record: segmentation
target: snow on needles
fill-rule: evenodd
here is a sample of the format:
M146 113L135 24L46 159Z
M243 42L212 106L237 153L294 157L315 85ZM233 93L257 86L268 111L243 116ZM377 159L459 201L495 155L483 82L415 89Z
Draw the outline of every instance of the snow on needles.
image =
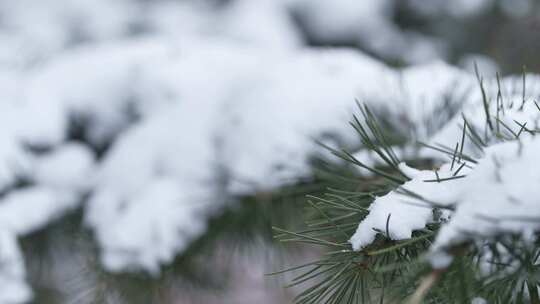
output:
M537 184L540 180L540 164L536 158L540 149L540 139L532 134L532 130L537 130L540 120L540 112L531 96L513 91L504 96L505 100L501 103L506 108L492 128L501 128L501 136L512 139L503 142L495 136L488 136L483 143L489 147L475 147L471 141L465 145L465 153L477 159L474 163L460 159L458 164L445 163L439 169L419 171L401 164L400 169L411 179L395 190L383 196L376 198L370 207L370 213L359 225L357 231L350 240L354 250L361 250L373 242L377 233L387 233L389 238L399 240L411 238L413 231L422 229L431 222L442 222L442 226L432 247L432 262L435 267L446 267L446 263L440 263L442 251L453 245L467 240L484 239L501 233L520 234L526 239L540 229L540 204ZM445 140L446 146L454 146L463 130L463 118L460 126L453 120L431 139L436 143ZM481 105L466 104L463 117L469 117L469 127L487 128L485 110ZM516 79L508 78L503 81L503 88L509 88L505 85L513 83ZM435 218L434 210L438 208L443 211L443 217ZM492 106L487 110L495 112ZM441 154L440 159L448 158Z
M411 179L396 190L375 199L371 206L369 215L360 223L356 232L350 240L354 250L360 250L372 243L377 233L389 233L388 237L395 240L410 239L413 231L423 229L428 223L441 222L441 217L435 217L434 209L442 207L445 211L443 215L444 222L431 249L436 252L463 241L473 238L483 239L501 233L521 234L526 239L540 228L540 203L538 199L540 191L536 184L540 181L540 164L537 157L540 146L540 138L529 135L525 135L519 140L495 144L483 150L485 154L472 169L462 169L459 173L460 178L437 182L436 180L455 177L456 168L450 170L451 164L446 164L437 170L438 176L431 170L418 171L401 164L400 169ZM455 211L447 211L444 207L454 207Z
M482 238L493 236L498 233L510 233L521 234L527 239L534 232L540 230L540 189L537 185L540 180L540 163L538 159L538 151L540 151L540 137L525 135L521 140L496 144L484 150L484 156L454 191L458 191L457 207L449 222L442 227L433 246L434 250L462 241L468 235L473 235Z
M350 240L354 250L359 250L372 243L378 231L387 234L390 239L399 240L412 238L412 231L423 229L428 223L440 221L433 212L433 202L442 205L451 204L456 198L452 196L456 193L454 189L459 181L458 179L442 182L436 180L450 178L454 175L450 163L443 166L436 172L429 170L417 170L409 167L402 162L398 168L411 179L396 190L375 199L369 208L369 214L359 225L355 233ZM410 193L420 196L422 200L410 195Z

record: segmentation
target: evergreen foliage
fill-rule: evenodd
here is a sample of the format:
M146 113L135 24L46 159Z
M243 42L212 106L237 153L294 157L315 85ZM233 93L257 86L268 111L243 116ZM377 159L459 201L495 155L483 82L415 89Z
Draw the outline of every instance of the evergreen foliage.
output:
M383 166L370 166L359 160L351 152L326 147L330 152L353 165L372 172L372 177L357 177L354 186L345 183L338 189L330 188L321 196L307 195L306 229L299 231L290 231L274 226L275 238L282 242L306 243L326 248L326 252L320 259L274 273L279 274L290 272L295 275L288 286L301 286L303 291L295 298L297 304L319 303L485 303L540 303L540 240L538 232L528 239L516 234L502 233L488 238L478 235L468 235L466 241L446 249L452 260L450 264L436 268L430 262L430 247L440 228L446 221L439 218L443 208L452 212L455 208L426 200L417 194L400 187L409 179L397 166L404 159L399 159L394 149L408 142L403 140L390 142L391 134L398 132L387 127L368 107L359 104L361 117L355 116L351 124L358 134L364 147L377 155L382 160ZM477 77L486 119L482 130L475 127L467 116L462 114L462 134L456 141L455 147L419 143L417 145L435 150L448 157L454 173L452 178L440 178L436 170L434 179L426 182L442 183L467 176L460 172L464 167L474 168L478 158L463 152L464 145L472 145L481 151L493 142L520 141L524 134L533 136L540 131L516 120L518 131L503 122L502 117L512 110L522 111L525 102L534 102L540 112L539 103L525 99L526 81L524 72L522 81L523 99L521 103L505 105L497 75L499 86L496 99L492 101L487 97L483 79L477 71ZM357 226L369 213L369 208L374 199L391 191L397 191L433 206L434 221L423 229L414 231L411 239L395 241L391 239L388 229L392 219L400 214L389 214L386 223L386 231L378 230L374 243L356 252L348 242ZM423 169L434 169L431 159L406 159L407 163ZM496 101L494 114L492 102Z

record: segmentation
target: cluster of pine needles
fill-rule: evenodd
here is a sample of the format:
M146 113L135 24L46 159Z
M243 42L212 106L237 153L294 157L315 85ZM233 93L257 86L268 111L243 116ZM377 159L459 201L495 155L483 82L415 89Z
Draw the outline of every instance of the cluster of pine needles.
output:
M421 196L400 187L410 179L399 169L398 164L403 161L424 169L435 169L434 163L428 159L399 159L394 150L400 145L411 145L406 140L395 141L397 130L392 128L366 106L358 103L361 117L354 116L351 125L358 134L363 148L367 149L380 158L381 164L376 166L368 165L358 159L350 152L325 146L332 153L350 164L371 172L371 178L358 178L355 183L342 182L339 188L328 188L325 194L317 196L307 195L306 228L300 231L290 231L274 226L275 238L282 242L304 243L325 248L321 258L308 263L276 272L272 275L288 273L292 278L288 286L300 291L294 301L298 304L323 303L327 304L378 303L468 303L480 297L489 303L525 303L540 304L540 239L537 234L536 242L524 241L519 235L503 234L488 239L472 235L469 241L448 249L454 260L446 269L433 269L425 257L443 221L437 221L443 208L454 210L455 206L445 206L425 200L433 208L434 224L429 224L423 229L415 231L410 239L398 241L390 239L388 229L393 215L387 216L386 231L378 231L374 243L359 251L353 251L349 240L359 224L369 213L369 207L376 197L382 196L391 191L398 191L423 201ZM536 102L525 98L526 81L524 72L522 82L523 99L521 103L505 105L497 74L498 93L495 100L488 100L482 77L476 73L486 119L482 129L477 127L462 113L461 137L457 139L454 147L416 143L424 148L433 149L447 156L452 165L453 177L442 179L437 175L432 182L444 182L451 179L466 177L461 172L464 167L474 168L478 157L464 153L464 145L471 145L480 152L493 143L519 140L525 132L533 135L540 132L516 121L517 131L503 122L502 117L510 110L522 111L525 102L534 102L539 112L540 108ZM490 106L495 101L495 114Z

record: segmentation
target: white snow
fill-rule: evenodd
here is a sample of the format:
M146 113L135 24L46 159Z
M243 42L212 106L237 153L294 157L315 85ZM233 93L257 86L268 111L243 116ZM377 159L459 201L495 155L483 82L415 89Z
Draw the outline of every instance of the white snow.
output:
M308 51L280 60L266 68L248 89L226 101L223 113L225 118L220 126L220 155L224 161L223 164L232 177L229 188L233 192L249 192L255 189L266 190L294 180L309 173L308 158L316 149L313 139L332 139L341 144L352 143L354 138L349 126L338 121L349 121L355 108L354 97L369 100L383 100L384 93L377 85L395 85L396 76L395 72L363 55L347 51L328 50L315 52ZM386 107L384 103L373 103L379 109Z
M35 183L55 189L63 191L67 191L82 192L86 191L93 185L92 176L95 163L95 157L92 151L89 150L87 146L75 143L67 143L57 148L52 152L47 154L35 157L35 166L32 178Z
M86 209L86 221L94 227L97 237L103 248L103 258L106 266L112 270L118 271L131 268L142 267L153 272L158 272L160 264L171 260L177 252L185 248L191 240L203 232L208 212L204 212L216 199L211 197L216 187L212 181L215 177L212 143L211 125L212 117L204 116L204 111L191 112L186 108L179 107L178 111L158 115L131 129L121 136L105 159L98 171L96 189ZM189 128L191 133L181 132L182 128Z
M535 185L540 178L536 156L540 148L540 139L525 132L518 139L501 143L486 142L492 145L484 149L477 164L469 163L459 174L462 178L439 182L432 181L455 176L448 162L437 170L438 177L434 177L435 171L418 171L401 164L400 169L412 179L395 190L381 197L376 198L370 207L370 213L359 225L357 230L350 241L354 250L360 250L372 243L377 233L388 233L389 238L399 240L411 238L413 231L423 229L428 223L440 220L433 218L433 209L451 207L456 211L446 211L445 219L432 247L433 254L430 260L435 267L444 267L449 261L445 258L441 259L441 251L452 245L470 239L482 239L502 233L521 234L525 239L540 228L538 222L539 217L538 189ZM502 121L510 121L527 122L531 129L537 129L539 114L538 109L533 109L530 101L521 109L508 109ZM403 188L421 197L419 198L403 194ZM477 123L483 117L479 115L472 119ZM461 161L457 161L455 167L461 166Z
M470 234L483 238L493 236L498 233L514 233L526 236L540 228L540 200L540 189L536 185L540 178L540 164L537 158L540 147L540 140L536 137L526 135L519 141L514 141L494 145L486 149L484 157L466 177L459 188L460 197L457 201L457 208L448 223L442 227L433 246L434 250L462 241Z
M28 156L29 166L26 175L35 184L28 187L12 190L0 198L0 283L0 303L22 303L28 301L31 296L31 292L25 281L25 270L21 253L16 240L17 236L23 236L42 228L52 221L58 218L79 205L81 195L87 192L91 184L91 176L94 164L93 154L84 146L76 144L65 144L46 154L35 157Z
M395 73L383 65L355 52L345 51L329 51L293 53L266 53L256 49L244 49L238 53L238 48L218 43L210 49L185 49L177 57L165 58L138 83L145 87L153 87L149 100L155 101L172 96L178 99L154 108L151 115L121 134L103 160L96 176L97 185L86 209L87 223L93 227L102 246L106 266L117 271L137 266L156 271L204 230L205 220L215 208L208 208L209 202L218 203L219 191L226 191L229 195L251 193L289 183L309 173L308 158L314 149L313 138L333 133L351 141L346 134L349 129L343 122L349 119L356 94L377 97L375 84L396 79ZM176 184L176 190L167 190L163 203L171 210L169 218L156 211L156 199L141 199L155 187L162 187L162 178L167 185ZM152 234L152 238L130 233L136 223L138 228ZM209 74L203 69L210 61L215 71ZM265 68L259 69L263 63L260 54L265 54ZM143 214L149 218L143 221L136 216ZM160 251L154 253L148 248L155 248ZM162 64L169 69L157 69ZM128 240L124 235L133 235Z
M139 40L74 50L33 70L24 80L25 91L20 98L28 117L39 117L40 104L46 103L54 114L20 128L15 139L35 145L53 148L56 154L36 157L28 175L53 198L61 188L75 195L93 188L86 210L86 222L93 228L102 247L104 265L114 271L142 268L155 272L203 232L207 217L214 212L217 193L240 194L269 189L291 182L309 173L308 159L315 149L313 138L327 140L331 134L341 144L353 143L354 135L346 123L354 109L354 97L370 102L376 110L400 113L392 104L403 95L388 96L403 86L407 87L411 103L409 120L424 117L425 99L448 87L462 73L439 63L399 73L357 52L342 50L268 50L253 46L243 46L220 39L210 40L189 39L184 42L168 43L159 39ZM84 122L86 141L96 146L112 141L112 146L100 162L94 176L91 171L94 155L84 147L62 144L68 133L68 124L73 117ZM163 189L163 200L159 203L148 198L156 193L156 188ZM429 74L438 87L420 86ZM163 217L161 210L171 209L170 217ZM134 226L148 234L132 233Z
M359 225L357 230L350 240L354 250L360 250L373 242L378 231L388 233L387 237L394 240L411 239L413 231L423 229L428 223L440 221L433 213L433 208L439 205L449 205L457 199L455 190L456 184L460 183L459 178L440 182L436 180L452 178L457 167L452 169L450 164L446 164L436 171L426 170L415 170L402 163L398 168L411 179L397 189L383 196L376 198L369 208L369 214ZM420 199L407 193L413 193L421 197Z
M189 246L191 240L201 235L206 229L205 218L211 198L205 197L206 193L202 193L198 196L193 194L193 190L185 187L178 179L163 177L154 179L133 197L126 198L120 197L115 197L113 193L101 192L93 201L93 210L89 210L91 218L94 211L95 216L89 220L95 225L98 239L103 249L102 260L106 268L112 271L122 271L142 268L156 275L160 273L160 265L171 262L177 252L180 252ZM119 199L126 199L124 205L119 204Z
M0 284L0 303L24 303L30 300L32 293L25 281L25 269L22 254L16 240L17 236L25 235L43 227L50 222L64 214L68 210L74 208L77 204L76 196L69 192L57 191L44 187L37 186L13 191L0 200Z
M0 224L2 228L19 235L24 235L41 228L46 224L64 214L68 210L77 206L77 196L72 193L63 191L57 191L43 186L27 187L21 190L16 190L11 192L0 200Z
M477 171L488 165L475 166L470 162L458 175L468 175L464 178L440 183L422 182L427 179L434 179L434 171L416 171L402 164L401 169L406 169L412 180L405 183L402 187L423 197L437 205L431 207L423 201L406 196L398 189L376 199L370 208L370 214L360 223L356 232L350 240L354 249L359 250L372 243L377 233L374 229L385 233L388 218L391 213L388 229L390 239L400 240L410 238L413 231L423 229L427 223L434 221L431 210L437 206L457 206L457 212L444 211L452 219L448 225L444 225L441 231L442 239L438 239L436 246L443 247L453 242L452 238L459 238L469 227L483 237L497 232L496 225L507 232L523 229L534 230L526 224L520 224L514 221L515 227L500 225L502 215L513 213L508 211L511 206L492 204L492 198L484 195L488 193L502 197L509 197L488 188L484 190L481 186L481 179L486 187L493 187L499 191L509 191L494 181L492 176ZM495 78L486 78L484 84L493 126L508 138L512 138L521 131L525 139L522 144L514 143L495 144L499 141L493 136L483 137L486 126L486 116L481 93L477 85L467 94L460 93L455 96L461 96L463 105L457 115L430 137L429 130L416 129L419 139L427 142L433 146L442 145L452 149L460 142L463 131L463 119L460 112L466 117L470 125L478 132L489 147L483 151L476 146L467 137L463 149L464 154L481 160L480 164L489 163L495 150L500 146L530 146L530 151L537 149L527 131L522 130L520 124L526 124L527 129L537 130L540 123L540 113L534 101L540 96L538 76L527 74L525 78L525 95L523 91L523 78L518 76L504 77L500 82L501 104L505 110L499 110L498 118L501 123L497 123L497 94L500 88ZM423 157L438 159L444 163L438 170L440 179L454 175L449 169L449 156L435 150L424 148L417 152ZM520 178L525 178L534 166L534 159L525 160L519 160L528 165L524 175L518 174L525 166L506 175L524 187L535 188ZM477 81L473 77L458 73L442 73L447 77L451 75L458 75L459 83L454 87L450 86L451 90L465 92ZM411 98L409 116L417 118L412 121L417 124L423 120L415 111L415 106L422 108L423 103L414 103L424 97L408 93ZM441 92L449 91L440 87L424 100L432 101L428 108L436 110L441 104ZM379 162L374 155L366 151L361 151L355 155L369 165ZM429 71L422 76L412 77L407 87L413 87L417 84L424 84L428 82L431 75ZM488 223L478 224L475 213L479 211L489 212L485 216L493 220ZM475 210L459 211L466 206L470 195L484 196L475 198L475 203L470 205ZM521 198L529 203L524 208L532 208L536 203L533 195ZM462 212L473 219L453 221ZM411 157L416 152L405 149L398 154ZM509 167L514 163L507 155L508 161L500 160L498 155L496 163L507 163ZM407 69L403 74L404 83L407 81ZM436 88L438 82L432 82L430 87ZM469 166L473 167L471 176L468 176ZM452 235L448 230L456 229ZM518 213L525 210L513 209ZM439 82L449 84L450 80ZM491 207L499 209L490 211ZM477 174L484 174L476 178ZM461 163L454 166L459 167Z
M526 124L526 127L531 130L538 129L540 122L540 111L536 108L535 101L540 95L540 84L538 76L528 74L525 78L526 82L525 95L523 95L522 81L522 77L512 76L501 79L501 89L502 99L501 103L504 107L504 111L499 110L499 120L501 122L497 128L497 100L498 86L495 79L488 79L485 84L486 95L489 103L489 110L493 127L499 129L499 131L507 136L512 137L520 131L521 127L519 124ZM466 118L471 127L475 128L476 131L483 136L486 128L486 116L482 101L480 90L475 88L467 97L461 111ZM461 115L456 115L452 120L448 122L436 133L426 141L432 145L443 145L452 149L461 138L464 122ZM463 148L464 154L475 157L481 157L481 152L469 139ZM420 154L424 156L441 159L448 159L448 157L441 153L430 149L424 149ZM482 139L489 145L497 141L491 136Z

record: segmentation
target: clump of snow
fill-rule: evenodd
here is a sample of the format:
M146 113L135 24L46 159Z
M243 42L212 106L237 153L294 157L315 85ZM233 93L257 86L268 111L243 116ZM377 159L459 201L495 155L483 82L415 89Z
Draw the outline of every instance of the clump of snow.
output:
M88 149L80 145L70 144L60 147L49 154L34 158L32 169L29 177L35 185L13 190L0 198L0 228L19 235L24 235L41 228L50 221L55 219L62 215L68 210L75 208L79 202L79 196L89 188L94 164L93 156Z
M433 209L437 206L433 204L446 205L450 204L456 200L454 188L459 183L459 179L444 180L453 177L458 168L451 168L451 164L446 164L436 171L413 169L402 163L398 168L411 179L396 190L375 199L369 208L369 214L359 225L355 233L350 240L354 250L360 250L373 242L378 231L388 233L387 237L394 240L411 239L413 231L422 229L429 223L436 222L440 219L434 217Z
M481 160L478 166L468 163L459 173L463 178L437 183L425 182L426 176L415 179L410 168L401 166L402 171L409 170L407 175L413 179L407 182L400 188L376 199L370 207L370 213L360 224L355 234L350 240L355 250L359 250L372 243L378 231L384 234L388 223L389 238L397 240L410 238L414 230L419 230L432 221L432 209L436 207L457 207L457 211L453 212L444 211L452 220L442 228L435 248L451 244L464 238L463 230L486 237L498 232L515 232L530 233L538 228L516 220L520 214L527 218L537 219L537 215L525 213L536 205L535 195L522 191L524 197L517 194L521 189L514 189L515 185L511 184L506 188L499 183L503 181L487 175L488 169L482 168L491 166L492 171L499 172L503 164L509 174L502 173L523 187L535 188L515 176L523 176L527 181L538 179L534 175L534 160L525 154L528 159L521 159L509 152L519 148L520 154L524 151L538 151L537 140L529 136L529 130L537 130L540 123L540 115L535 100L539 95L537 75L525 75L525 89L523 85L523 77L514 76L503 78L498 84L496 79L490 78L484 82L490 120L495 131L510 139L520 134L520 140L499 144L500 139L492 135L487 136L486 111L482 103L482 94L477 87L467 95L459 95L464 97L462 112L468 123L467 130L473 128L482 138L487 148L478 147L466 135L464 145L458 147L466 155ZM428 132L419 133L420 139L425 138L432 146L445 147L451 150L460 142L463 132L464 121L461 114L456 116L431 137ZM510 206L508 202L486 206L481 202L493 200L490 195L505 199L516 196L521 197L523 209ZM438 159L447 162L451 156L428 148L419 150L419 156ZM374 154L363 151L355 155L368 164L375 164ZM448 170L450 163L445 163L437 172L439 178L451 177L455 174ZM464 76L459 79L465 84L464 88L475 80L470 76ZM403 194L403 188L425 199L412 198ZM503 214L510 214L514 221L505 221ZM467 219L451 224L458 215ZM480 211L485 211L484 220L477 218ZM434 171L420 171L425 175L434 175ZM410 151L403 150L401 154L410 155ZM483 184L486 186L485 191L478 187ZM468 205L467 201L472 199L476 202ZM463 159L454 167L461 167ZM437 94L430 96L432 103ZM518 161L522 166L512 166ZM410 115L414 117L414 110ZM525 175L519 174L522 170Z
M140 68L140 64L142 57L150 64L154 62L153 58L167 56L168 49L160 43L153 40L144 40L110 45L94 48L82 48L75 51L34 70L27 82L27 89L24 95L24 101L30 111L38 111L43 103L48 104L48 112L55 113L56 117L47 116L43 123L29 129L28 140L35 141L32 136L44 141L43 137L51 139L41 144L53 144L64 139L67 135L67 127L70 117L86 122L88 140L92 143L98 145L110 140L130 122L128 104L136 102L134 93ZM30 117L39 117L38 113L28 113Z
M98 239L103 248L102 260L106 268L112 271L123 271L131 269L144 269L154 274L159 274L161 265L171 262L177 252L184 250L194 238L202 234L206 228L205 214L211 201L205 194L195 195L193 190L184 188L182 182L173 178L162 177L152 181L137 193L136 197L131 197L129 203L120 204L118 200L123 198L114 197L112 193L101 192L93 201L94 213L100 212L93 217L91 209L89 219L95 226ZM110 210L112 214L106 214L103 209L95 210L106 204L110 205L105 209Z
M540 228L540 203L538 199L540 195L540 189L535 185L540 178L540 165L536 158L540 149L540 141L537 137L525 136L521 140L497 144L485 149L484 156L467 176L459 189L459 198L456 202L457 209L453 214L449 222L441 228L433 248L438 249L461 241L469 234L485 238L500 233L514 233L528 235Z
M6 229L19 235L24 235L41 228L53 220L61 216L68 210L77 206L77 196L70 192L58 191L42 186L35 186L26 188L19 190L12 191L0 200L0 225L2 229Z
M45 186L63 191L68 191L83 192L89 189L93 185L92 180L92 176L95 163L95 157L93 152L85 145L74 143L69 143L56 148L53 152L36 157L34 161L35 165L34 171L32 175L33 182Z
M117 141L98 171L96 189L86 209L86 220L94 228L98 239L102 245L105 265L112 270L119 271L131 267L142 267L154 272L159 271L159 265L171 260L175 253L185 248L190 241L201 234L208 214L203 212L213 200L210 196L215 188L213 167L214 163L212 128L212 117L200 110L196 116L185 107L179 107L178 111L172 111L158 115L129 130ZM182 126L190 128L190 134L173 131L176 129L181 130ZM202 213L199 217L196 212Z
M447 211L441 228L431 249L433 253L430 260L435 268L443 268L450 262L441 250L472 238L483 239L503 233L520 234L526 239L539 229L540 210L537 198L540 194L535 184L540 178L538 163L535 158L540 148L540 139L527 133L522 135L516 140L493 144L482 151L482 155L477 164L466 165L459 160L455 166L461 168L458 176L456 169L450 171L451 164L445 164L437 171L419 171L401 164L400 168L411 180L386 195L376 198L370 207L370 214L360 223L356 232L350 240L354 250L360 250L372 243L377 233L387 233L389 238L399 240L411 238L413 231L423 229L428 223L441 221L433 217L433 209L451 207L456 210ZM507 113L507 115L523 112L518 111ZM527 115L514 115L521 118ZM523 113L532 113L531 109Z
M31 181L32 185L12 190L0 198L0 283L0 303L22 303L31 299L31 292L25 281L25 272L22 255L16 241L17 237L26 235L42 228L52 221L79 206L81 196L89 190L94 164L94 157L92 152L85 146L73 143L60 146L52 151L42 155L33 157L28 155L28 169L25 173L25 177Z
M511 138L522 132L522 125L531 130L537 129L540 123L540 114L534 101L540 96L540 83L537 75L525 75L525 95L523 91L523 77L505 77L500 82L501 101L497 102L497 95L499 91L499 86L495 79L488 79L485 84L486 98L489 104L488 109L491 123L495 131ZM456 115L426 141L433 146L441 145L452 149L460 140L463 133L464 117L467 119L468 129L474 128L477 133L482 135L482 139L488 146L498 141L495 136L484 136L488 127L486 123L486 111L483 105L481 93L478 87L468 95L461 110L462 115ZM482 151L468 137L463 150L463 154L475 157L482 157ZM424 149L420 155L437 159L449 159L445 154L429 149ZM499 103L499 112L496 108Z
M279 60L267 68L257 80L252 83L251 88L226 101L223 122L219 127L221 140L220 150L225 161L224 165L231 177L229 188L232 192L249 192L255 189L266 190L294 180L309 173L308 158L312 152L316 150L313 139L332 139L345 144L351 143L354 137L348 126L338 122L349 120L355 107L354 96L382 102L373 106L379 109L384 108L383 98L384 92L379 89L378 85L394 86L397 78L395 73L383 65L355 52L330 50L317 52L309 51Z
M34 231L43 227L51 221L63 215L66 211L75 207L78 201L71 192L56 191L46 187L36 186L24 189L12 191L0 200L0 283L0 303L23 303L30 300L32 293L25 281L25 271L24 262L16 238Z

